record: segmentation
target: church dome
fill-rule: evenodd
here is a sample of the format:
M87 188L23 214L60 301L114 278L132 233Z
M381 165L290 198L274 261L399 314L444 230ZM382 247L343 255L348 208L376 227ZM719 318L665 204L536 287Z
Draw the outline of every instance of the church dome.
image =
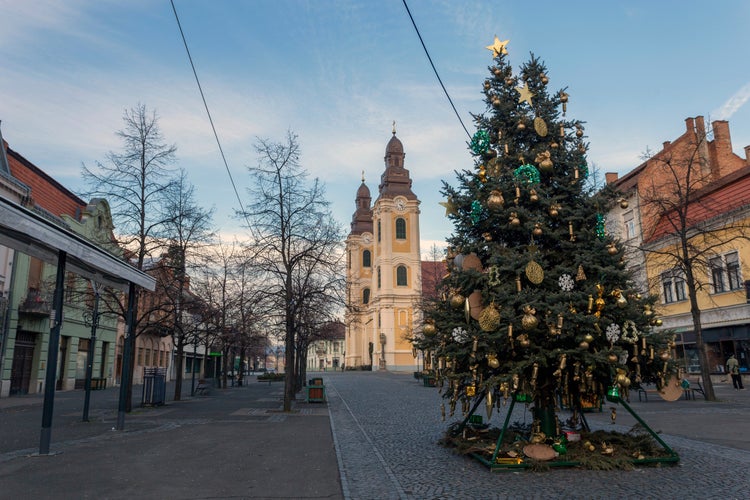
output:
M403 146L401 141L396 137L394 131L394 134L388 143L386 149L386 158L390 154L403 154L404 152Z
M356 198L365 198L369 199L371 198L371 194L369 189L366 184L363 182L362 183L357 191Z

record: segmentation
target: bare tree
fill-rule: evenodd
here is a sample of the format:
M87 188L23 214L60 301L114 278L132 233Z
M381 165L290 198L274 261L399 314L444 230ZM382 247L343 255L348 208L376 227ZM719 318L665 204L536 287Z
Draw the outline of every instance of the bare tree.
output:
M719 171L719 166L709 160L707 135L699 130L688 142L652 156L648 161L649 167L648 174L639 179L638 192L644 236L640 248L658 267L675 273L685 284L706 400L715 400L706 345L704 341L699 295L701 291L709 292L711 287L710 259L733 242L750 238L750 230L743 221L748 216L738 211L737 201L713 195L724 178Z
M155 111L149 112L145 105L139 103L136 107L126 110L123 115L124 128L115 134L122 140L122 149L120 153L108 152L105 162L97 162L95 170L82 165L82 174L89 187L86 197L102 197L108 200L117 232L116 237L120 245L133 256L134 264L139 270L144 270L147 258L157 252L165 224L164 202L166 192L173 183L171 166L176 160L176 146L164 143ZM127 410L131 409L133 368L135 363L135 336L158 325L149 325L152 310L144 311L144 300L135 300L136 307L133 316L133 336L128 336L130 356L122 361L129 366L129 378L121 382L127 385ZM106 309L126 319L127 301L119 294L106 296L104 301Z
M174 400L181 400L185 345L190 342L194 343L192 337L197 334L196 326L193 322L184 323L185 315L195 308L195 297L190 291L188 272L188 260L195 254L197 255L201 247L209 242L213 236L211 224L212 210L207 210L196 204L194 187L188 180L185 170L181 170L176 180L166 192L165 208L166 218L164 226L169 251L167 264L171 269L172 282L166 287L172 321L172 334L175 346L176 378Z
M252 202L242 215L246 220L251 236L249 246L254 263L264 274L266 281L266 291L284 328L285 360L286 369L284 403L284 411L290 411L295 392L295 338L297 331L298 309L305 305L296 300L304 300L304 294L295 296L295 277L309 272L299 273L303 269L310 270L317 269L321 272L338 267L343 236L342 228L333 220L323 186L318 179L308 182L307 172L299 165L300 151L297 136L289 132L284 143L276 143L263 139L257 140L256 149L259 156L258 166L249 169L255 183L249 191Z

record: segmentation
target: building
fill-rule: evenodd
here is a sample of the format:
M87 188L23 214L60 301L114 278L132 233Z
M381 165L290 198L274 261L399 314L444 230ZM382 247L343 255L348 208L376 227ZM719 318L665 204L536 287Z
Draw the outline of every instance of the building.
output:
M52 296L57 268L34 257L2 247L0 254L1 275L3 298L3 320L0 324L0 397L40 392L44 391L47 354L49 342ZM96 199L86 203L17 152L13 151L0 136L0 194L62 227L80 235L99 247L104 247L110 252L118 252L113 240L111 218L106 200ZM93 320L92 312L95 284L68 271L65 278L63 321L60 338L56 386L57 390L69 390L83 387ZM93 361L93 375L99 385L112 382L118 319L110 315L101 315L98 319L96 344Z
M323 338L311 342L307 351L307 371L324 371L331 370L335 371L342 370L345 365L344 359L345 347L345 327L343 323L337 322L333 322L323 327Z
M371 195L363 177L356 196L356 210L353 216L350 233L346 240L347 264L346 275L347 279L346 346L345 365L349 368L385 369L399 371L414 371L417 363L412 351L411 339L414 325L418 323L420 312L422 269L420 254L419 209L420 201L411 189L412 181L404 163L405 157L403 145L396 135L394 126L393 134L386 147L384 160L385 168L381 176L377 198L371 207Z
M658 311L662 320L661 328L673 330L676 334L675 355L687 373L699 372L699 366L695 332L687 292L685 270L671 257L680 241L674 234L678 228L674 210L657 209L654 193L659 193L659 199L669 202L677 202L689 193L686 228L693 230L700 228L711 232L711 238L693 237L690 241L704 256L696 262L697 281L701 284L697 297L701 315L702 337L707 347L710 372L721 379L728 356L735 353L744 371L748 371L750 351L750 283L743 276L748 274L746 262L750 262L750 241L737 235L737 228L750 227L750 146L745 147L745 159L733 153L728 122L712 121L710 132L706 130L702 116L686 119L686 132L674 141L664 143L663 149L623 177L607 173L607 181L619 190L623 197L619 205L608 216L608 228L625 243L627 264L633 272L638 289L658 296Z

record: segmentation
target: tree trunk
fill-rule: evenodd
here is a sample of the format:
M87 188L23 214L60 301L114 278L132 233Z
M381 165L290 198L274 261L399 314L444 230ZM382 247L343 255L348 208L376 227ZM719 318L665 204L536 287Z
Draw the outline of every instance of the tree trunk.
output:
M710 369L706 347L702 337L701 311L698 305L697 293L694 280L692 279L692 268L689 273L687 282L689 298L691 307L691 312L696 340L696 348L698 352L705 401L716 401L715 394L710 376Z

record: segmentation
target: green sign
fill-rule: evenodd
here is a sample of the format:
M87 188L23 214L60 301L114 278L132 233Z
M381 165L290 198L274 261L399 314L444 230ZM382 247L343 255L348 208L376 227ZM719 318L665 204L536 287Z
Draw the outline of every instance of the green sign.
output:
M219 352L209 352L208 356L215 356L217 357L223 355Z

